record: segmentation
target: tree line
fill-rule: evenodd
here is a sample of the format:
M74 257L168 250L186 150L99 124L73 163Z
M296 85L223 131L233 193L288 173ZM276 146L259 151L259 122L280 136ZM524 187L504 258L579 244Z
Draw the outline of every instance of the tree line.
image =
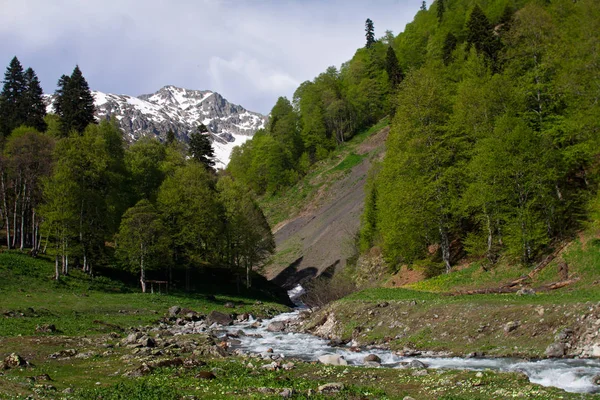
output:
M45 108L31 105L44 104L38 80L22 79L25 75L16 56L7 68L0 98L0 125L3 129L0 165L1 214L6 246L35 254L46 253L54 257L56 280L69 273L70 268L79 268L91 274L97 266L114 266L138 272L143 292L148 275L173 281L173 272L185 271L187 289L191 287L190 272L204 266L228 268L249 287L253 268L259 266L274 251L274 242L269 225L248 188L227 175L214 172L210 141L202 124L194 134L189 147L173 139L163 143L153 138L144 138L131 145L126 144L116 121L105 120L99 123L95 121L93 97L78 66L70 76L63 75L59 80L54 103L56 114L46 115ZM31 102L31 91L36 93L36 100Z
M427 261L430 274L450 271L459 253L485 260L484 265L491 266L501 257L526 264L533 262L560 240L574 234L589 214L589 203L597 196L599 141L598 99L600 6L595 1L487 1L484 7L467 0L437 0L429 10L421 10L405 31L394 40L394 47L408 72L395 97L396 108L387 145L386 155L369 184L361 235L362 249L381 246L391 266Z

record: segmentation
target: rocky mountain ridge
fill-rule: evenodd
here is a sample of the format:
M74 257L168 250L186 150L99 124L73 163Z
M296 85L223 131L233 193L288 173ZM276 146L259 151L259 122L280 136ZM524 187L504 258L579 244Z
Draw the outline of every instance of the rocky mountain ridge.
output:
M92 91L95 101L96 115L99 120L113 118L118 120L126 141L133 142L145 136L154 136L163 142L171 129L179 140L187 142L191 133L195 131L200 123L206 125L210 133L215 151L216 167L226 167L233 147L240 145L252 137L257 130L264 127L267 117L255 112L248 111L244 107L230 103L217 92L205 90L191 90L168 85L151 94L145 94L137 97ZM53 105L54 96L50 94L47 98L47 112L54 112Z

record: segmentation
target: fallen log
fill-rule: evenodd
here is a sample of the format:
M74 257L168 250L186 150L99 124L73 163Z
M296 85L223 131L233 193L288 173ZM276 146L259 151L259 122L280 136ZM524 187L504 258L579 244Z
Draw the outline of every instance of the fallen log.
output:
M531 280L541 271L551 263L562 250L566 247L567 243L563 243L562 245L551 254L547 256L532 270L527 274L503 286L508 287L512 287L524 284L526 282Z
M522 289L521 287L512 287L502 286L500 287L490 288L470 290L462 291L458 291L445 294L451 296L467 295L488 294L500 294L515 293ZM579 276L571 279L550 283L532 289L536 292L541 292L555 290L567 286L576 282L580 280Z

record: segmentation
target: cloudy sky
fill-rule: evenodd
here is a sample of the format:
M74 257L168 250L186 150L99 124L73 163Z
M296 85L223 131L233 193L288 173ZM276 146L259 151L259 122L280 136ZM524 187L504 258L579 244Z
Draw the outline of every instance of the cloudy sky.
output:
M77 63L81 68L92 89L113 93L135 95L151 93L168 84L194 89L215 90L231 101L254 111L268 113L279 95L291 97L299 83L311 79L331 65L337 66L351 58L356 49L364 45L364 22L367 17L374 21L377 38L383 36L387 28L397 34L410 22L420 6L422 0L345 0L320 1L314 0L0 0L0 68L4 69L15 54L25 67L32 67L38 75L46 93L54 92L59 76L70 73Z

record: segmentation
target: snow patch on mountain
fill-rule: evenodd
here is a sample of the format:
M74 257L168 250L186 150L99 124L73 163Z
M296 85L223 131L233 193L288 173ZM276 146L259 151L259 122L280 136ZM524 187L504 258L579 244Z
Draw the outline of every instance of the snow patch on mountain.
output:
M228 164L233 148L249 140L257 130L265 126L267 118L259 113L249 111L241 106L230 103L218 93L210 91L192 90L171 86L165 86L157 92L136 97L125 95L110 94L97 91L91 91L95 100L96 114L98 120L116 118L125 134L125 140L132 142L146 136L154 136L162 141L166 140L167 132L172 129L178 139L187 143L190 134L196 131L200 123L206 125L212 140L217 168L223 168ZM54 112L53 105L54 96L47 96L47 112Z

